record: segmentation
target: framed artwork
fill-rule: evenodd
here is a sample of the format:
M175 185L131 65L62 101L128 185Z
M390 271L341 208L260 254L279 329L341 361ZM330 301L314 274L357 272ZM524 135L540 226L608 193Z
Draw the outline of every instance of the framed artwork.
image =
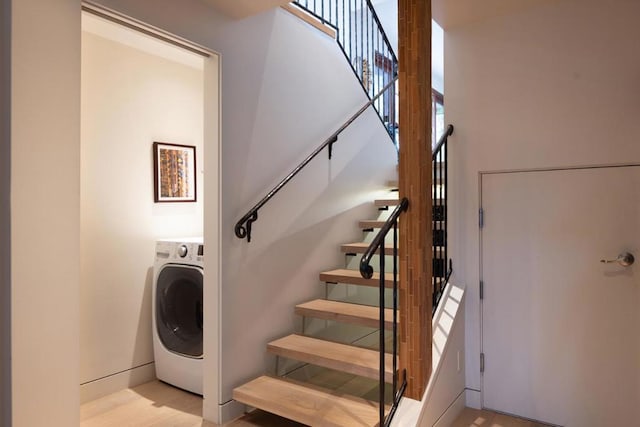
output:
M154 179L154 202L196 202L196 150L195 146L191 146L158 142L153 142L153 149Z

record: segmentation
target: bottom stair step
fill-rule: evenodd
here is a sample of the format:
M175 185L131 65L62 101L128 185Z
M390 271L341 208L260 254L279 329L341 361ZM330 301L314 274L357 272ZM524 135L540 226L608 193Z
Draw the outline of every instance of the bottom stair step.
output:
M373 402L349 396L342 395L318 388L307 387L297 383L266 376L262 376L235 389L233 393L234 400L292 420L309 426L332 427L344 427L377 426L379 422L379 411L377 402Z

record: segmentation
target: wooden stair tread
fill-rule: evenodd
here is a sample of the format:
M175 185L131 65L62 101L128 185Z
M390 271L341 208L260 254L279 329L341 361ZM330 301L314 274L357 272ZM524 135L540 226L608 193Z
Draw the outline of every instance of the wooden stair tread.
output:
M355 242L341 245L341 251L345 253L351 253L362 254L366 251L370 244L366 242ZM394 255L393 247L386 246L384 251L385 255ZM380 252L378 250L376 253Z
M397 198L387 198L383 199L377 199L374 201L374 205L378 207L393 206L395 206L399 204L399 199Z
M320 280L324 282L333 283L340 283L379 287L380 274L375 271L371 279L367 279L363 278L358 270L342 269L337 269L320 273ZM385 287L389 288L393 286L393 274L387 272L385 275Z
M312 15L299 8L289 4L281 5L281 9L282 8L300 19L310 25L326 34L331 38L336 39L337 33L335 29L325 24L318 19Z
M374 205L377 207L382 207L395 206L399 204L399 198L395 197L379 199L374 200ZM439 205L443 205L444 203L444 199L434 198L433 197L432 202L434 206Z
M399 186L399 182L396 180L389 180L388 182L387 180L386 186L391 188L394 189L398 189ZM433 177L432 180L432 184L436 184L436 185L440 184L442 180L438 177Z
M386 220L360 220L358 223L359 228L365 229L369 229L374 228L372 229L381 228L385 224ZM439 221L433 220L433 230L439 230L443 229L443 221Z
M276 355L308 363L374 379L379 379L379 352L377 351L300 335L293 334L271 342L267 345L268 351ZM393 382L393 356L385 353L385 381L389 383Z
M341 245L342 252L347 253L363 254L367 249L371 243L363 242L355 242ZM444 248L439 246L433 246L433 256L436 258L441 258L444 252ZM394 255L394 251L392 247L385 247L385 255Z
M378 403L345 395L316 388L306 387L302 385L281 379L266 376L262 376L233 390L233 398L237 401L295 421L310 426L332 427L355 426L377 426L379 421Z
M375 328L379 328L379 308L374 306L341 302L322 299L318 299L295 306L295 313L298 315L361 325ZM385 329L392 329L393 319L393 309L385 309Z

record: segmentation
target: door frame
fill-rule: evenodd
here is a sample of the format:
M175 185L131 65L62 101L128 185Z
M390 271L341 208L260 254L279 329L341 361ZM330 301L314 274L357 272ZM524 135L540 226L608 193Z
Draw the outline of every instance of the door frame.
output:
M222 115L222 55L214 49L173 33L149 22L142 21L118 10L107 7L94 0L81 0L79 14L88 13L134 31L159 40L202 57L204 65L203 72L203 145L204 151L199 169L205 170L204 179L204 187L206 191L203 198L203 238L208 251L203 265L207 272L203 280L204 323L208 325L208 331L203 338L203 351L207 356L203 361L203 389L204 393L202 405L203 419L222 424L223 416L221 381L221 337L222 333L221 318L221 251L222 241L220 237L222 226L221 203L222 162L222 134L221 127ZM241 414L244 406L238 405L231 410L231 418Z
M483 269L484 262L483 255L483 229L482 225L483 193L483 179L485 175L513 174L518 173L545 172L580 170L615 168L640 167L640 162L630 162L628 163L600 164L594 165L562 166L557 167L512 169L478 171L478 238L478 257L479 279L481 284L484 280ZM480 353L479 358L481 361L484 353L484 339L483 332L484 328L483 319L483 298L479 298L479 323ZM480 364L480 402L481 408L485 409L484 394L485 394L484 377L482 366ZM482 284L480 287L480 292L482 292Z

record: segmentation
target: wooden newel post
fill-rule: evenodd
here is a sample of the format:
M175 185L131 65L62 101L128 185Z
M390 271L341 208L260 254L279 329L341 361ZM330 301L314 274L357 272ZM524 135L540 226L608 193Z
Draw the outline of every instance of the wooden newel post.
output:
M400 337L399 362L400 372L406 368L408 383L405 396L421 400L431 373L432 355L432 332L431 321L432 299L432 222L431 193L432 177L431 126L431 0L398 0L399 33L399 121L400 143L399 166L399 196L409 198L409 210L402 216L399 227L400 296L399 300L400 320Z

